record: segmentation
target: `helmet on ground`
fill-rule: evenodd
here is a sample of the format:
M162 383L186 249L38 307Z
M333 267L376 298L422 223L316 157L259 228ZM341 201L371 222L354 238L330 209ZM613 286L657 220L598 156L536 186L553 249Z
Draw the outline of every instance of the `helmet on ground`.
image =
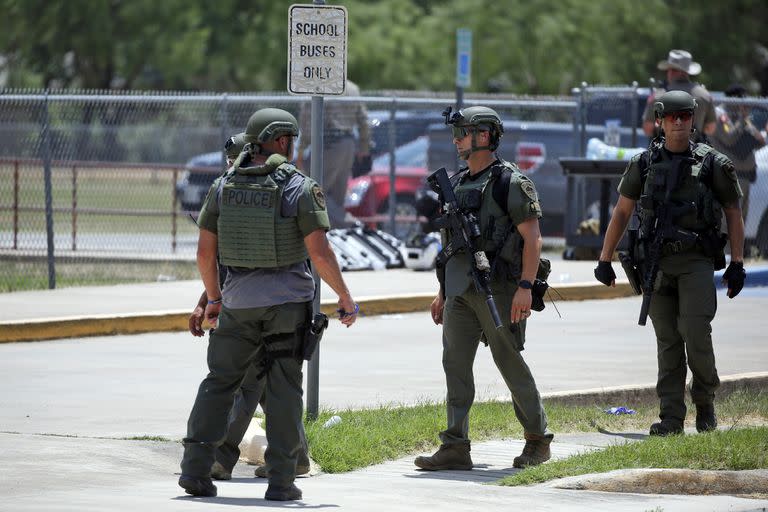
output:
M224 148L226 157L233 160L237 158L242 151L245 144L245 132L233 136L228 139L225 143Z
M298 136L298 123L295 117L290 113L284 110L275 108L266 108L257 111L249 118L243 140L247 143L259 145L286 135Z
M670 113L687 111L693 113L697 106L695 99L688 93L684 91L677 90L666 92L658 97L654 104L654 110L656 117L662 117L666 114Z

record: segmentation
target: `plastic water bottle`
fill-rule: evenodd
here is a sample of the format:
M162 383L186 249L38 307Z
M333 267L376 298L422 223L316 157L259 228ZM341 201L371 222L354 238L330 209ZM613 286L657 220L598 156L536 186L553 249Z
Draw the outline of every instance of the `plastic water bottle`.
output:
M342 418L337 415L335 415L330 418L323 424L323 428L329 428L334 426L342 422Z

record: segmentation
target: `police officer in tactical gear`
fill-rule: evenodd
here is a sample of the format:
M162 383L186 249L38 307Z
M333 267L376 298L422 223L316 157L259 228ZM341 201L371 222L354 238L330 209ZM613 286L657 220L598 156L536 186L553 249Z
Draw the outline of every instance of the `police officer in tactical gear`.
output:
M661 95L654 107L662 129L663 143L631 158L618 187L620 196L607 229L595 276L602 283L615 287L615 274L609 262L638 204L640 221L638 241L631 249L641 273L647 271L649 247L657 234L657 211L682 205L679 216L670 217L671 229L662 231L662 244L649 312L657 339L658 377L656 390L660 401L660 421L650 427L651 436L683 433L686 410L684 399L686 375L686 359L693 375L690 392L697 411L695 424L699 432L714 430L717 424L713 402L719 384L711 338L711 322L715 316L717 302L713 274L715 269L725 267L723 249L725 239L720 236L720 220L724 211L731 249L731 261L724 275L729 299L735 297L742 289L746 275L743 266L744 229L739 202L741 194L732 161L706 144L689 142L697 103L691 95L683 91L670 91Z
M425 470L473 469L473 462L470 456L469 413L475 394L472 368L480 340L486 340L495 362L511 393L514 411L524 430L526 444L522 454L514 459L513 464L518 468L542 463L550 458L550 444L554 436L547 432L547 418L531 372L521 354L525 338L526 322L531 313L532 285L537 276L542 241L539 229L541 210L534 184L513 164L499 159L495 153L503 133L503 125L497 113L488 107L473 106L446 116L458 154L468 164L451 179L457 200L462 209L473 212L479 220L481 250L485 251L491 265L490 285L502 322L501 328L496 329L486 302L486 296L473 287L469 276L471 255L461 250L447 260L439 291L431 306L432 319L437 324L443 324L443 364L447 386L447 428L440 433L441 445L434 455L417 457L414 465ZM506 191L497 201L493 189ZM451 234L443 231L445 248ZM508 188L498 186L506 181Z
M354 324L356 308L326 237L329 226L323 192L317 184L288 163L298 131L296 119L284 110L268 108L255 112L249 120L245 134L246 146L229 171L211 186L201 211L197 261L208 299L204 317L217 328L211 335L208 353L209 374L202 382L189 420L179 484L187 493L198 496L215 496L217 491L210 477L216 450L227 436L227 416L232 407L234 395L252 364L262 366L266 380L266 424L268 447L265 453L269 483L265 499L285 501L301 499L302 493L294 484L298 453L301 449L302 393L302 345L311 320L315 288L308 260L339 297L340 321L347 326ZM218 263L227 267L226 283L220 286Z
M215 461L211 469L211 477L215 480L231 480L232 471L240 456L239 446L252 420L257 407L260 403L263 410L267 410L264 393L266 381L262 372L263 366L252 364L235 395L233 407L228 416L229 420L226 439L216 450ZM208 300L207 292L203 290L198 302L188 320L189 330L193 336L202 337L205 333L202 326L205 310ZM224 150L228 170L245 147L245 132L231 136L225 141ZM306 438L302 423L300 432L303 449L299 452L296 470L296 476L308 474L311 468L307 450ZM227 266L219 266L219 283L226 283ZM266 465L256 467L255 476L266 478Z

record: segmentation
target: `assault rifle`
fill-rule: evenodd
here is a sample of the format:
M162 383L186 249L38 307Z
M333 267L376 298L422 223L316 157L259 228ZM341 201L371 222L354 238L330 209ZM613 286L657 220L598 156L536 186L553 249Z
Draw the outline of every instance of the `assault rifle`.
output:
M645 209L652 208L655 214L649 222L650 226L644 231L651 234L648 238L645 262L645 270L642 281L642 287L643 297L638 324L642 326L646 325L647 318L655 282L659 271L659 261L664 243L678 244L681 248L683 242L690 243L697 239L696 233L678 228L674 223L681 216L696 211L696 203L676 203L671 200L672 194L678 186L684 174L683 170L687 169L688 159L681 159L670 173L655 173L652 190L663 186L665 191L664 201L654 203L653 196L643 195L640 199L641 207Z
M470 266L472 281L477 292L485 295L488 308L497 329L503 326L489 285L490 277L490 263L484 251L477 249L476 243L481 234L478 219L473 211L464 211L459 205L447 172L444 166L428 176L427 181L431 188L440 196L443 207L443 215L434 221L435 227L449 229L451 234L450 241L437 256L437 266L442 267L457 252L463 249L471 258Z

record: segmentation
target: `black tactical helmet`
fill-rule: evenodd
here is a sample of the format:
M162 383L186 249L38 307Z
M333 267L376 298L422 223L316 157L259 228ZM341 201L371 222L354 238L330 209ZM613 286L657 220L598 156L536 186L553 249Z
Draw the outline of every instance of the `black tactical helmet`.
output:
M481 106L473 106L459 110L451 115L449 107L443 114L446 118L446 123L454 126L458 128L465 127L475 127L480 130L490 132L490 150L494 151L498 146L503 133L503 124L498 114L492 108Z
M228 139L225 143L225 153L227 157L232 160L236 159L242 150L245 144L245 132L233 136Z
M249 118L243 140L247 143L259 145L269 141L274 140L284 135L298 136L298 123L295 117L285 110L274 108L266 108L257 111Z
M654 110L656 117L662 117L666 114L670 113L687 111L693 113L698 105L695 100L689 93L682 91L677 90L666 92L657 98L654 104Z

